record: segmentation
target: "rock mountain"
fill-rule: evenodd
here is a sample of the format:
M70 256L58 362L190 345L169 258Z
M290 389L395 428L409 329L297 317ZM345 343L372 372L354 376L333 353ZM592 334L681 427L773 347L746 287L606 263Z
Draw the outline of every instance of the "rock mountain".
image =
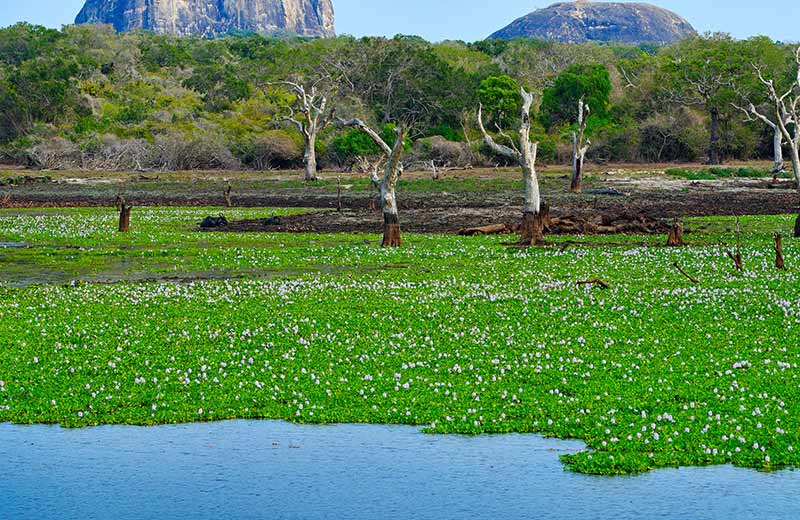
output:
M113 25L118 31L148 30L160 34L180 35L215 36L233 32L253 32L270 34L286 32L315 37L335 36L333 0L87 0L76 19L76 23L104 23Z
M528 37L570 43L583 43L592 41L628 43L632 44L649 43L666 44L697 35L696 31L685 19L670 11L650 4L617 2L609 3L579 1L575 2L558 3L546 8L537 10L513 22L508 26L489 37L497 39L510 39L520 37Z

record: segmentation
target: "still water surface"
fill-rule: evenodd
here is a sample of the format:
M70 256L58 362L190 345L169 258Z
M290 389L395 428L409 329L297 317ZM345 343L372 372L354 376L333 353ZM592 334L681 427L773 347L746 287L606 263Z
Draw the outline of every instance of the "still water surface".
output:
M414 428L364 425L301 426L271 421L233 421L146 428L116 426L71 430L50 426L18 426L0 423L0 519L252 519L506 519L652 519L775 520L800 518L800 470L767 474L729 467L667 469L636 477L608 478L580 475L565 471L557 455L582 449L582 443L551 440L529 435L464 437L424 435Z

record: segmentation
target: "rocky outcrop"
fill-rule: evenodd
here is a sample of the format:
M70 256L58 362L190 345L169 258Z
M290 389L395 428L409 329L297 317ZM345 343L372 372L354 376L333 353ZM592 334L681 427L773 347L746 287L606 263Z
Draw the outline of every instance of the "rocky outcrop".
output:
M666 44L695 36L697 32L685 19L670 11L653 5L642 3L606 3L579 1L553 4L549 7L535 11L515 21L505 28L493 34L490 38L507 39L526 37L570 43L583 43L592 41L628 43L632 44L649 43Z
M211 37L234 32L253 32L266 34L289 33L315 37L335 36L333 0L88 0L76 18L76 23L100 23L111 24L120 32L139 30L153 31L158 34L183 35L193 35Z

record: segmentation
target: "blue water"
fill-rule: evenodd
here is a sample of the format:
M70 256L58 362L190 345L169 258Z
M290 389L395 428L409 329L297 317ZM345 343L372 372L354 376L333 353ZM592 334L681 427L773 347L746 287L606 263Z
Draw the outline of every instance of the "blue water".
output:
M270 519L565 519L665 519L772 520L800 518L800 470L767 474L729 467L667 469L636 477L611 478L580 475L565 471L557 455L582 449L582 443L548 440L530 435L465 437L423 435L415 428L359 425L301 426L271 421L236 421L147 428L119 427L67 430L58 427L0 425L0 519Z

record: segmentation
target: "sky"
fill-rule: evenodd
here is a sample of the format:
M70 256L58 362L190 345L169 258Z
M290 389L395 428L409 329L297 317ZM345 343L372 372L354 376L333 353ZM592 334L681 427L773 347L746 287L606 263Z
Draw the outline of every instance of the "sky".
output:
M493 32L533 10L551 4L554 0L335 0L337 33L359 36L374 35L416 34L432 41L451 39L474 41L483 39ZM655 4L674 11L683 16L700 31L725 31L738 38L745 38L756 35L767 35L779 41L800 41L800 29L796 23L775 23L781 20L800 20L800 0L650 0ZM84 0L0 0L0 28L22 21L58 28L64 24L72 23Z

